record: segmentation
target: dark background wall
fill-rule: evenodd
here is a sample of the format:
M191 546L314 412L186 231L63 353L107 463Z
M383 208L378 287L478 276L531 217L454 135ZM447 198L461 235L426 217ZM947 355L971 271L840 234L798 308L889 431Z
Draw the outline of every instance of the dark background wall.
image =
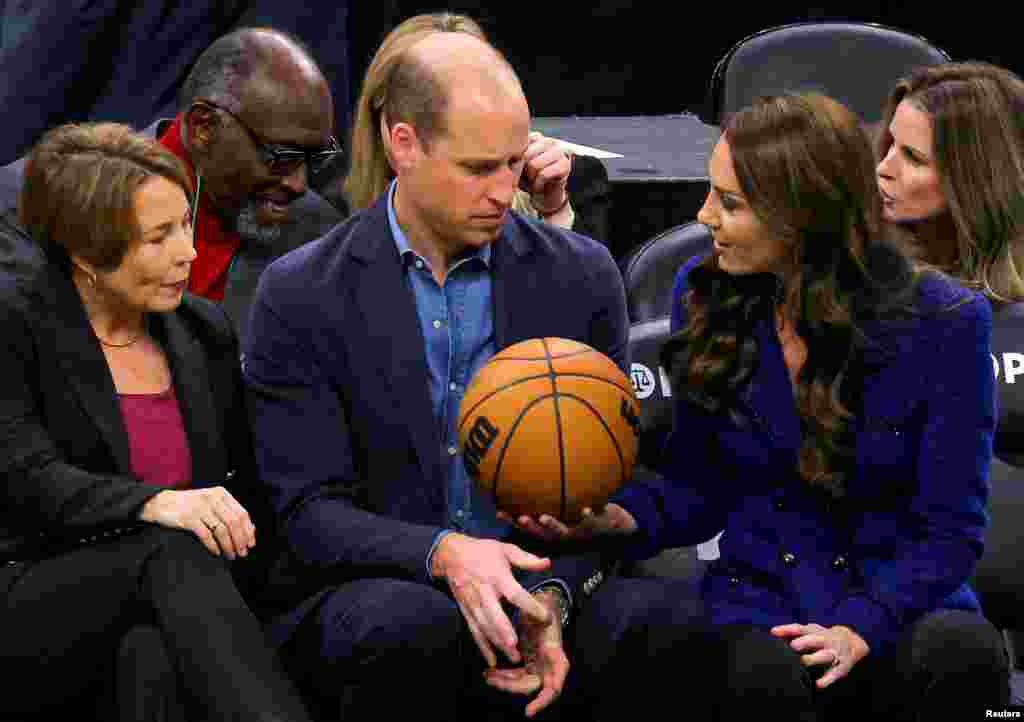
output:
M865 0L858 2L807 3L734 0L677 3L648 0L595 0L591 3L526 0L522 2L450 2L448 6L405 0L354 3L351 12L352 78L360 78L375 47L387 29L408 15L445 8L475 16L519 72L535 115L654 114L696 110L704 100L707 84L718 58L744 36L773 25L810 20L857 20L888 24L923 35L958 60L983 59L1021 72L1020 32L1008 6L983 1L945 7L937 2L888 2Z
M850 19L880 22L923 34L957 59L980 58L1022 72L1017 25L1009 10L996 3L980 2L944 7L936 2L856 2L808 4L738 0L670 3L653 0L543 0L431 3L412 0L316 0L290 3L279 0L0 0L0 165L18 157L49 127L68 120L100 119L127 122L139 127L174 111L174 92L200 51L217 35L243 25L270 25L294 32L309 44L335 89L338 136L346 138L352 98L375 47L391 27L410 14L446 8L476 16L521 74L534 115L655 114L698 110L717 59L745 35L773 25L806 20Z

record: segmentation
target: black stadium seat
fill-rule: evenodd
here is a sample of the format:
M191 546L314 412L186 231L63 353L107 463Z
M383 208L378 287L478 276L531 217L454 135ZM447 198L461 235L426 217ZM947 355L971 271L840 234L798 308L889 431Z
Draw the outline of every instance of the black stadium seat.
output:
M703 224L691 222L666 230L648 241L627 257L623 269L631 325L629 342L632 362L631 376L640 406L641 437L635 479L651 475L671 426L671 392L667 376L660 364L660 349L670 334L671 295L676 272L688 259L711 249L711 234ZM707 560L716 555L714 545L666 549L653 559L642 561L625 570L626 574L695 577L702 572Z
M622 265L630 321L634 323L669 317L671 309L671 293L676 272L690 257L710 251L713 239L707 227L701 223L689 222L669 229L653 237L627 256Z
M1015 467L1024 467L1024 303L999 305L993 312L992 356L997 380L999 420L995 444L995 455Z
M751 35L737 43L719 61L711 78L703 121L717 126L732 113L747 106L758 96L800 91L816 91L840 100L867 123L878 123L888 94L897 80L918 66L941 64L950 60L949 55L921 36L879 24L859 22L806 22L773 27Z
M638 462L647 467L654 467L665 438L671 426L671 393L667 376L660 365L659 356L661 347L668 336L670 322L668 316L633 324L630 330L630 347L632 362L631 377L640 407L640 419L641 435Z
M1021 531L1024 514L1024 469L1012 466L997 458L993 462L990 475L991 491L990 503L991 524L986 541L986 549L976 569L973 585L979 595L985 615L1003 634L1013 670L1012 680L1014 704L1024 704L1024 674L1021 670L1021 644L1024 640L1022 632L1022 609L1024 605L1024 535Z
M985 613L1004 634L1015 671L1013 677L1015 703L1024 705L1024 672L1019 671L1022 667L1024 648L1024 303L997 305L993 310L992 358L996 375L999 418L995 442L995 456L990 477L992 490L991 503L991 524L984 555L975 574L975 582Z

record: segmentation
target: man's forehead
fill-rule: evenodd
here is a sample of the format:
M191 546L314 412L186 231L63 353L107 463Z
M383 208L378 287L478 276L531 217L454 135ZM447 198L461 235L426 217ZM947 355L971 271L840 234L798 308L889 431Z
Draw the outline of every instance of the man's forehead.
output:
M284 114L295 108L322 111L324 107L329 105L330 94L321 78L311 76L291 78L272 73L268 69L254 73L240 86L238 94L240 106L243 112L250 110L258 110L265 113Z
M479 107L467 108L458 104L450 104L442 137L450 154L456 158L497 159L524 153L528 145L529 127L529 113L525 110L507 106L490 108Z
M255 78L244 86L239 94L240 114L258 131L267 134L269 140L276 140L274 132L295 128L303 131L331 134L333 126L333 108L329 94L317 88L289 86L276 77ZM282 143L290 139L283 138Z

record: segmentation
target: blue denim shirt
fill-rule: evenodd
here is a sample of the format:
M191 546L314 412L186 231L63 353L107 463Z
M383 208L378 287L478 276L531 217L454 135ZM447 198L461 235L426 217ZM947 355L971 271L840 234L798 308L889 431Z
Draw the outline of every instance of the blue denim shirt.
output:
M438 284L427 261L412 249L396 218L394 208L395 180L388 190L388 217L391 231L404 264L406 281L413 293L426 349L426 358L430 374L430 391L435 419L443 442L440 450L447 473L446 498L446 531L458 531L475 537L502 538L508 534L510 526L496 518L493 500L475 487L464 466L456 429L460 404L467 386L475 374L496 352L490 267L491 245L486 245L458 260L450 267L442 285ZM442 537L443 532L434 541L427 560Z

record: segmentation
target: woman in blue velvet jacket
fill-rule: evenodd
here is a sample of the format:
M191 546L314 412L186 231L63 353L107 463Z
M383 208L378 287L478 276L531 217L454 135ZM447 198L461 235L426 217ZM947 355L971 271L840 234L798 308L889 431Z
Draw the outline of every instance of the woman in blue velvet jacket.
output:
M985 298L936 273L918 274L890 244L879 242L880 204L870 143L856 119L844 106L819 94L768 98L733 116L709 162L711 189L698 217L715 236L711 254L688 262L677 275L671 337L662 354L676 395L673 432L666 446L661 478L632 484L573 530L550 518L518 520L536 534L584 538L602 533L624 533L628 554L641 559L668 547L700 543L722 530L720 554L701 581L702 616L675 625L678 640L661 666L687 665L679 684L694 683L687 705L702 699L723 718L744 719L744 713L808 720L854 715L859 719L912 719L928 710L945 719L950 707L994 708L1008 700L1008 670L1000 635L982 615L968 580L982 551L987 523L987 481L995 419L990 343L991 310Z

